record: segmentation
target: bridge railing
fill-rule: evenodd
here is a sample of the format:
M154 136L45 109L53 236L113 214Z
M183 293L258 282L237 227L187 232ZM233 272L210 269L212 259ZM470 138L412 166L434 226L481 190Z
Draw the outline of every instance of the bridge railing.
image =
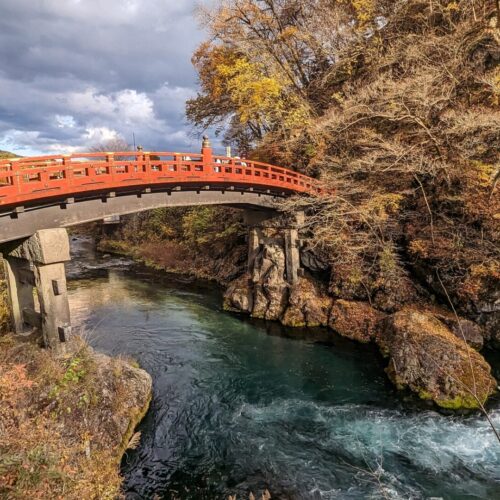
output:
M201 153L143 152L83 153L0 160L0 206L8 206L57 197L69 196L89 192L101 192L144 186L205 186L214 185L243 187L286 192L309 193L321 191L318 181L294 171L260 162L238 158L212 155L211 149L206 149Z

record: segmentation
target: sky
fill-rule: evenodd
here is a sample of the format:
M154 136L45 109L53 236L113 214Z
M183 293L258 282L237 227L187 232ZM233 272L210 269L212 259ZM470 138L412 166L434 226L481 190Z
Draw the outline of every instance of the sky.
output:
M194 15L196 0L0 0L0 149L24 155L68 153L87 150L92 146L119 137L132 144L135 132L136 143L151 151L197 151L201 141L186 120L184 110L186 99L196 95L197 79L190 60L195 47L206 37Z

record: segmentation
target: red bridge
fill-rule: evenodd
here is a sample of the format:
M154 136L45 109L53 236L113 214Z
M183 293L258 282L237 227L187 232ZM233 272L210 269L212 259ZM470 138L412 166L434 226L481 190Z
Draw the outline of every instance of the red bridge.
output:
M145 152L141 150L133 152L85 153L0 160L0 243L29 236L39 229L68 226L112 216L141 211L162 206L180 206L210 204L270 208L276 198L296 193L312 193L320 190L318 181L291 170L251 160L214 155L206 138L200 153Z
M191 153L148 152L81 153L66 155L21 158L0 160L0 210L9 207L36 203L91 193L128 190L140 187L161 188L183 187L189 189L207 185L221 189L232 186L239 189L258 190L267 193L271 191L276 195L311 192L318 188L317 181L294 171L259 162L243 159L213 155L211 147L204 147L201 154Z
M249 227L248 246L248 270L252 271L263 237L259 224L276 214L276 198L296 193L313 193L321 191L318 181L290 170L250 160L214 155L205 137L201 153L134 152L90 153L0 160L0 251L6 266L12 315L16 332L21 333L34 327L42 332L45 345L59 349L71 333L71 324L64 264L70 259L68 235L64 228L81 223L167 206L226 205L245 209L244 220ZM295 223L286 222L280 229L286 264L286 278L292 284L298 279L300 268L298 229L301 217L297 214ZM34 300L34 288L38 295L38 307Z

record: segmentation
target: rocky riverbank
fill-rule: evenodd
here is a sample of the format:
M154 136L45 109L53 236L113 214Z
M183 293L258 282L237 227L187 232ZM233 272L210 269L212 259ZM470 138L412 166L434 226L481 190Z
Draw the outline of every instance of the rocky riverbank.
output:
M485 402L496 390L496 381L491 375L490 366L477 350L483 347L485 339L490 340L491 333L468 319L457 316L444 308L428 302L422 297L393 312L374 307L367 302L336 298L327 293L326 285L307 272L295 285L289 285L285 278L285 260L284 249L275 244L260 248L252 276L245 274L230 284L225 294L225 309L248 313L255 317L270 320L277 320L288 326L325 326L341 335L363 343L375 342L388 360L387 373L391 381L399 388L409 388L424 399L430 399L440 406L446 408L476 408ZM308 264L307 260L302 258L303 264Z
M0 498L116 498L121 493L120 461L129 444L135 445L141 436L133 432L147 411L152 393L152 381L150 375L130 360L110 357L96 352L80 339L75 339L69 344L65 354L57 357L47 350L40 348L36 338L21 338L5 333L0 336ZM0 299L0 312L4 303Z
M242 249L228 266L228 254L212 259L211 264L198 265L202 260L189 259L190 252L179 249L178 253L186 257L191 266L183 265L174 259L162 260L161 245L145 242L144 246L132 245L118 236L102 240L99 245L100 250L123 253L161 269L179 273L188 273L198 277L214 279L225 287L224 306L227 310L249 314L254 317L280 322L287 326L302 327L324 326L341 335L363 343L375 342L387 360L387 375L398 388L409 388L421 398L431 400L441 407L451 409L476 408L484 403L496 390L497 385L489 365L478 351L494 337L494 333L467 318L458 316L443 306L439 306L424 289L404 300L403 293L398 307L381 307L367 301L346 299L334 296L328 289L328 283L322 278L330 273L309 247L301 248L301 261L305 272L296 284L290 285L286 279L284 248L276 243L260 245L252 275L244 271L245 258L241 259ZM231 273L221 274L220 269L231 269ZM236 274L236 279L229 279Z

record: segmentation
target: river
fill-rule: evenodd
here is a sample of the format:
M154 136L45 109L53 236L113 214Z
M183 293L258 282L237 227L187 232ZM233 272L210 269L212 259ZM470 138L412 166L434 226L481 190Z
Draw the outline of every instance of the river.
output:
M246 499L250 490L257 494L268 488L274 499L442 498L447 499L500 498L500 448L484 418L478 415L460 416L442 414L393 389L383 372L384 362L373 346L363 346L318 330L308 332L285 328L224 312L221 308L221 294L217 286L169 276L143 268L126 259L95 254L91 239L74 236L72 244L74 259L68 267L70 301L74 326L98 350L114 355L125 354L134 357L154 378L154 395L150 409L139 429L143 435L138 449L128 451L121 465L128 499L227 499L230 493ZM490 414L500 428L500 402L494 403Z

